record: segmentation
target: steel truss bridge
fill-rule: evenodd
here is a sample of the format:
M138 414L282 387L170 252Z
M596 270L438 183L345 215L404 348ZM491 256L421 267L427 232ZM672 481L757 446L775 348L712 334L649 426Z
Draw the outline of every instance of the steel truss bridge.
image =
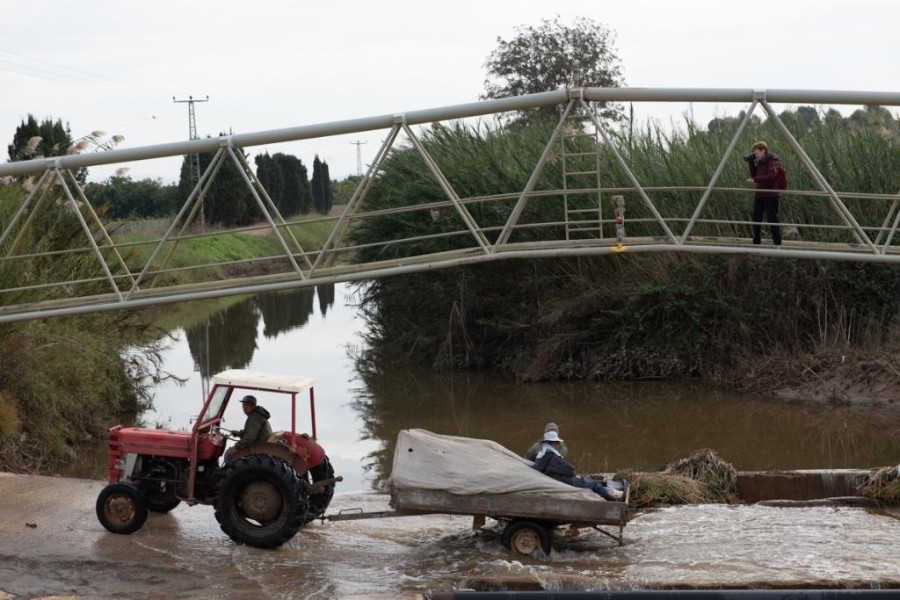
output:
M320 284L363 280L508 259L587 256L643 252L727 253L799 258L900 263L900 246L894 241L900 221L900 195L836 191L778 115L772 105L900 105L900 93L839 91L724 89L572 88L524 96L342 121L94 153L0 164L0 176L31 182L0 232L0 272L20 274L0 292L0 322L5 322L289 289ZM613 131L596 116L602 103L653 103L657 102L733 104L745 111L713 172L701 174L706 184L692 187L667 187L665 181L647 181L637 176ZM461 120L558 105L560 118L523 186L492 196L462 197L420 140L423 128L439 122ZM340 216L285 221L246 159L244 148L383 130L384 141ZM161 236L141 242L124 241L75 179L76 169L205 153L215 156ZM723 171L747 151L752 141L744 135L754 115L767 117L781 135L779 151L808 173L811 189L787 189L786 196L821 205L832 218L818 223L785 223L796 229L781 248L750 243L749 188L718 186ZM387 155L397 147L416 150L445 197L381 210L365 210L366 195L376 186ZM453 238L456 249L434 253L407 251L402 257L359 261L362 247L351 244L348 232L368 220L413 215L446 222L448 214L456 228L385 239L379 245L387 249L425 247L430 239ZM200 227L203 201L226 160L235 165L265 220L259 226L228 229ZM236 235L271 235L280 251L270 256L238 257L205 264L173 259L195 240ZM70 210L81 224L82 247L61 252L43 251L33 228L37 213ZM76 253L96 262L98 276L79 280L47 268L35 277L33 264L45 264L57 254ZM325 222L330 232L323 248L303 248L298 241L298 230ZM526 208L532 203L553 203L552 220L535 221ZM504 224L483 224L475 217L483 206L492 206L504 216ZM603 187L611 168L625 175L627 187ZM554 190L542 181L549 164L554 164L558 175ZM724 218L713 206L724 201L732 206ZM680 202L660 202L675 195Z

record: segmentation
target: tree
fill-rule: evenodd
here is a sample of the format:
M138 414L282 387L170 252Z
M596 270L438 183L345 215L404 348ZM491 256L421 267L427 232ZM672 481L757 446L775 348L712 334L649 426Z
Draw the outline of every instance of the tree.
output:
M882 137L897 137L898 131L898 122L894 119L892 114L886 108L879 106L867 105L862 108L855 111L849 116L848 123L851 131L868 131L873 132Z
M323 214L327 214L330 210L333 204L333 193L331 189L331 182L327 163L320 161L317 154L314 159L313 167L312 186L313 205L317 211Z
M164 185L161 179L144 179L136 182L129 177L116 175L100 183L88 183L84 191L88 199L109 218L117 219L157 217L172 214L177 210L176 201L177 188L174 184Z
M255 157L257 168L257 177L282 215L286 217L302 213L308 213L312 206L312 195L306 167L297 157L281 153L277 153L271 156L268 153Z
M32 114L28 114L27 119L22 121L15 131L12 143L8 147L9 161L29 160L37 158L56 156L62 156L79 151L72 148L73 142L68 124L64 126L60 118L55 121L48 117L39 123ZM87 176L87 168L80 168L73 171L77 181L85 183Z
M294 156L281 153L276 153L273 157L280 170L284 183L282 204L277 205L284 215L295 215L301 213L306 214L312 210L313 202L312 192L307 169L300 159Z
M206 221L227 226L244 226L255 222L262 218L259 208L244 179L231 157L226 156L204 200L204 213ZM185 156L182 164L177 197L179 206L184 204L194 187L190 169L190 156ZM214 157L214 153L203 153L199 155L201 173L206 171Z
M728 116L720 117L716 117L709 121L707 128L710 133L716 135L723 134L725 135L734 134L739 126L746 116L746 111L741 110L737 116L733 117ZM755 129L761 125L762 119L755 113L750 120L750 126Z
M362 176L356 175L352 175L340 181L335 182L332 187L336 202L341 205L348 204L362 179Z
M324 162L322 164L324 183L325 181L325 203L323 213L328 214L333 206L334 202L334 197L328 164Z
M566 86L577 85L589 87L618 87L624 84L614 44L615 33L604 25L586 17L577 18L571 26L564 25L558 16L552 20L545 19L539 27L516 27L517 36L508 41L498 37L498 46L489 56L485 64L487 75L483 99L498 98L550 91ZM600 115L607 119L619 119L622 115L621 109L604 103ZM555 106L531 111L517 120L526 121L535 114L555 115Z
M284 177L280 168L275 159L266 152L265 154L257 155L254 160L257 167L256 176L260 183L266 190L269 196L282 214L288 214L285 209L285 184Z

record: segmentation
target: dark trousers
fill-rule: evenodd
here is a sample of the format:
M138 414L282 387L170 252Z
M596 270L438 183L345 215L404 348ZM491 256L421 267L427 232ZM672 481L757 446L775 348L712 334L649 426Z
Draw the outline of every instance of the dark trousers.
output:
M752 214L752 220L753 244L761 244L761 225L763 214L765 212L766 219L770 226L773 243L776 245L781 245L782 241L778 215L779 211L779 196L764 198L755 197Z

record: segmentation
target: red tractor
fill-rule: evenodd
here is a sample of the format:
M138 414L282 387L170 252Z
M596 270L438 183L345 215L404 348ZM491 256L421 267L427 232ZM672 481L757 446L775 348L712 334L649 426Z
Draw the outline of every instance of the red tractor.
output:
M115 426L109 430L110 453L107 485L99 495L96 505L97 518L105 528L114 533L129 534L139 530L147 519L148 511L167 513L181 503L213 505L220 527L233 541L263 548L274 548L290 540L303 525L323 516L332 498L337 477L322 447L317 443L315 414L314 381L309 378L244 370L229 370L213 376L211 390L190 432ZM267 442L254 443L231 452L226 463L221 461L230 432L221 427L225 410L231 400L237 401L245 390L289 397L291 404L291 430L273 433ZM308 391L310 434L296 432L298 396Z

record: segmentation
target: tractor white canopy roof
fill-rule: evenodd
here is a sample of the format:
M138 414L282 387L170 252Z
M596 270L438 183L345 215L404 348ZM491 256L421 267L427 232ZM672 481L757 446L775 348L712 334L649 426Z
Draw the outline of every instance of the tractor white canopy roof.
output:
M213 383L217 385L224 385L242 388L277 391L282 392L301 392L313 387L315 383L314 379L300 376L238 369L234 369L221 372L213 376Z

